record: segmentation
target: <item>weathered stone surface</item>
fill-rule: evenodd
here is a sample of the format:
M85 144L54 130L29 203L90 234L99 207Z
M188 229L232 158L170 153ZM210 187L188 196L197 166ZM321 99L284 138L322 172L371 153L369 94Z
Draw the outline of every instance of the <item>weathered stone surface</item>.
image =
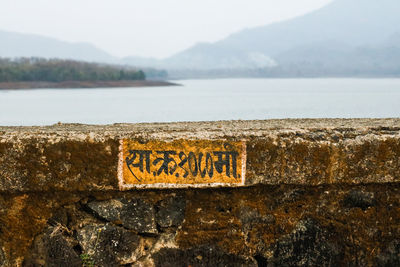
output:
M136 231L140 233L157 233L155 218L155 211L153 206L147 202L140 199L111 199L113 200L101 201L96 201L88 203L88 207L94 211L97 215L103 218L108 221L123 225L125 227Z
M362 209L364 210L375 205L376 205L376 201L374 197L374 193L372 192L367 192L355 190L352 191L348 193L343 201L344 205L351 208L357 207Z
M261 185L247 188L164 190L154 190L123 192L90 192L81 194L80 198L70 198L61 208L54 204L48 205L54 208L53 212L41 216L48 219L42 224L43 220L30 220L25 224L17 224L13 227L2 225L0 236L0 241L4 251L5 262L2 266L19 266L23 262L28 263L43 262L49 265L53 262L47 257L45 249L38 250L38 240L57 240L59 251L74 251L79 257L87 262L93 262L99 266L118 266L123 263L131 263L135 266L163 266L162 261L177 265L189 263L193 266L211 263L224 263L230 267L230 258L243 265L258 264L258 266L304 266L308 265L337 266L347 265L356 266L391 266L400 260L398 241L400 237L400 187L395 184L371 184L360 186L347 185L308 187L292 185L273 186ZM161 227L159 233L140 233L128 229L117 220L108 222L88 208L88 203L114 203L123 199L141 199L150 205L157 207L162 203L169 204L181 198L185 200L185 208L184 219L178 227L174 225ZM354 192L373 193L374 205L364 208L348 206L345 200L352 196ZM29 212L31 219L42 212L37 209L31 209L38 204L25 200L25 206L16 211L8 211L7 216L22 217L11 214ZM42 196L48 203L59 202L66 197L55 198L55 195ZM63 230L56 236L49 230L58 227ZM8 217L1 217L2 222L6 222ZM27 243L30 249L23 248ZM57 248L56 244L50 247Z
M123 209L124 204L118 199L110 199L112 200L102 201L94 201L87 204L87 206L99 216L111 222L118 221L120 221L121 210Z
M87 225L78 231L77 238L83 249L81 256L88 264L90 262L97 266L119 266L136 262L138 258L142 256L142 253L140 249L141 243L141 238L136 234L123 228L105 224L107 225Z
M211 247L201 247L186 250L172 249L166 248L162 249L157 253L153 256L154 260L155 266L174 267L183 266L181 267L192 266L194 267L199 266L211 266L222 267L226 266L239 267L255 267L258 265L254 259L248 259L234 255L230 255L224 252L219 249Z
M380 254L377 256L376 263L377 266L400 266L400 240L397 239L389 243L388 247Z
M0 247L0 266L2 266L6 265L6 259L4 253L4 252Z
M181 197L170 197L160 201L157 205L157 211L156 216L157 224L162 227L166 227L177 226L181 225L184 218L186 203L185 199Z
M119 143L122 138L144 141L149 140L160 140L167 141L184 139L197 140L220 140L245 141L247 146L246 185L267 184L273 185L282 184L314 185L331 184L393 183L400 181L400 119L340 119L326 120L290 120L246 121L190 123L118 125L106 126L71 125L58 125L46 127L0 127L0 192L21 192L57 190L78 191L119 190L117 175Z
M242 224L243 228L243 230L245 233L252 229L257 225L261 225L266 224L266 225L275 223L275 218L272 214L268 214L264 216L261 216L256 209L253 209L249 207L245 206L244 206L240 208L238 217L240 220Z
M269 261L277 266L338 266L342 264L343 254L344 256L343 249L334 239L336 233L323 228L314 220L310 218L306 218L298 223L292 233L279 239L273 248L273 257Z
M0 127L0 266L51 266L67 264L73 266L79 261L102 266L118 266L125 264L140 266L190 265L195 266L215 265L292 266L300 265L345 266L398 266L400 261L400 119L382 120L286 120L235 122L122 125L104 126L62 125L50 127ZM120 138L132 138L143 141L152 140L206 139L211 140L245 140L247 144L247 186L234 188L135 189L120 192L117 179L118 147Z
M42 193L20 194L0 194L0 245L5 257L3 266L21 266L25 256L35 237L43 231L49 218L52 217L52 212L58 210L60 206L70 203L74 203L80 200L75 194L68 192L69 193L61 192L40 192Z
M60 225L56 225L58 226L48 227L42 234L35 238L32 251L24 263L25 266L44 266L59 267L63 266L68 267L78 267L83 265L80 258L76 251L73 248L75 244L74 240L69 235L68 237L69 233L65 233L66 228Z

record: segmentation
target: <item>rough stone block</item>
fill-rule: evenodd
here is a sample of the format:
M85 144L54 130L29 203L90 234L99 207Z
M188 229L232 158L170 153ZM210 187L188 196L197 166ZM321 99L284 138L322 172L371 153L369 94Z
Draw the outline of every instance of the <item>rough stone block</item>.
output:
M157 230L155 220L155 211L153 206L145 201L136 198L134 199L114 199L103 201L96 201L88 203L88 207L94 211L98 216L110 222L120 224L126 228L136 231L140 233L157 233Z

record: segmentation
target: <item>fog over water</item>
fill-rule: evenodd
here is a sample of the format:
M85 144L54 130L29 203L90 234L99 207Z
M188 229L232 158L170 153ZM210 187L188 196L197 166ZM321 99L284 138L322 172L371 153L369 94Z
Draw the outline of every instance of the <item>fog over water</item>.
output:
M178 81L184 86L168 87L90 89L68 89L8 90L0 91L0 125L48 125L60 122L68 122L94 124L109 124L123 122L131 123L142 122L203 121L251 119L294 118L373 118L400 117L400 79L222 79L218 80L188 80Z

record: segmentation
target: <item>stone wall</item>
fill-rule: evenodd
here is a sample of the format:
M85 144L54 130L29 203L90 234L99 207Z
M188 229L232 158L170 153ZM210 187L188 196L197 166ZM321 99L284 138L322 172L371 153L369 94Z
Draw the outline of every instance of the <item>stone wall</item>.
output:
M217 122L96 126L80 125L57 125L46 127L0 127L0 263L4 266L302 266L306 265L337 266L361 265L400 266L400 119L352 120L285 120ZM246 178L244 184L233 187L197 187L193 184L178 188L170 185L164 188L122 190L118 178L120 143L121 139L138 140L143 143L155 140L169 142L183 140L211 140L242 141L246 143Z

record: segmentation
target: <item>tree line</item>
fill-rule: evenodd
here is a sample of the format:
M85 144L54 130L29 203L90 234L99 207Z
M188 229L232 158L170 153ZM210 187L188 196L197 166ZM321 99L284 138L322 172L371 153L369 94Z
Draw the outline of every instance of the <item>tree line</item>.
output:
M110 81L133 80L145 80L147 75L141 70L121 66L92 63L70 60L53 59L33 58L15 58L17 59L0 58L0 82L22 82L39 81L52 82L75 81Z

